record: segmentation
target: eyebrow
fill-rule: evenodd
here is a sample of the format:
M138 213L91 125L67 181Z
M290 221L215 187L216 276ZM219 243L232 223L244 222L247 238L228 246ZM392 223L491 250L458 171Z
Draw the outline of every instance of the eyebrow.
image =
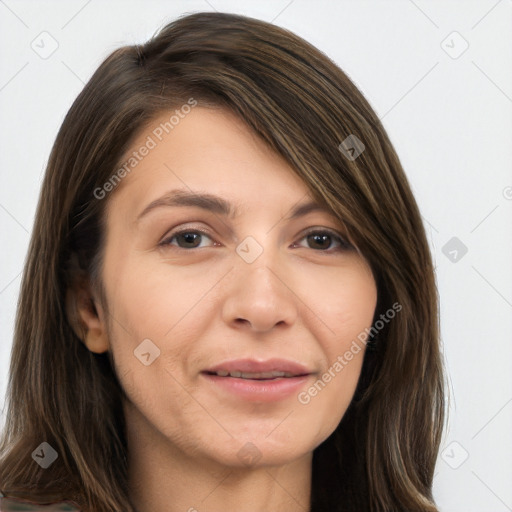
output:
M207 193L198 193L177 189L169 192L148 204L141 213L137 216L137 222L150 212L162 207L196 207L221 215L233 218L239 214L239 209L221 197L219 196ZM286 219L291 220L301 217L316 211L332 214L328 208L316 202L311 201L297 205Z

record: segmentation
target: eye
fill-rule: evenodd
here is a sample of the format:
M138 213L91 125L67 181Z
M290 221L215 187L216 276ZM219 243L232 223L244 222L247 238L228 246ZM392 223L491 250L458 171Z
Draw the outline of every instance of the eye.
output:
M353 247L351 244L345 241L343 237L335 232L330 230L316 228L306 233L301 240L306 240L310 244L310 248L325 252L329 252L337 250L347 250ZM333 243L335 246L333 249Z
M323 252L331 252L337 250L347 250L353 247L341 235L331 230L315 228L306 233L300 240L306 240L310 248ZM197 229L181 229L183 230L172 233L163 240L159 245L164 246L176 246L181 249L193 249L211 246L216 244L207 232ZM205 238L213 242L208 245L200 245ZM297 248L297 243L293 245ZM304 247L303 244L298 246Z
M180 248L185 249L190 249L201 248L201 243L203 238L206 238L212 241L211 237L204 231L200 230L185 229L171 234L162 241L159 245L163 246L172 245L176 245ZM176 243L172 242L176 239Z

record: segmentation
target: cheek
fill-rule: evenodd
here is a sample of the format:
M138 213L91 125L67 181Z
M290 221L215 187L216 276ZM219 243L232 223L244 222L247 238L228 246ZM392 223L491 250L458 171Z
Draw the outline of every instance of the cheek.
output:
M372 321L377 299L377 291L374 278L368 266L358 258L346 266L330 273L324 281L324 287L329 290L329 299L324 301L324 307L333 320L337 328L350 327L367 324Z
M311 415L322 417L320 438L330 434L341 420L353 397L361 371L365 350L364 338L371 327L377 300L377 291L375 281L369 268L361 262L336 271L318 275L314 282L311 296L314 309L323 328L316 330L316 337L321 345L324 356L323 366L316 380L299 395L298 402L310 411Z
M344 267L318 269L313 280L304 276L302 286L304 290L309 290L308 296L310 299L311 309L315 312L318 322L324 328L316 331L317 338L321 341L325 353L331 362L344 353L355 339L371 325L375 311L377 300L377 291L375 281L369 267L362 261L353 257Z
M139 343L146 338L161 340L173 338L173 343L181 340L172 335L181 324L195 322L201 313L202 304L208 301L210 292L222 279L226 269L208 263L197 265L184 266L176 268L146 254L142 254L123 259L122 265L116 266L111 275L110 286L115 320L128 336L139 339Z
M127 259L111 273L110 290L111 317L109 337L117 374L128 398L150 417L154 418L171 413L171 417L180 417L181 411L193 409L189 392L193 391L187 379L190 369L200 357L197 341L208 329L214 305L210 299L210 292L226 273L221 269L210 268L198 271L194 266L180 268L179 271L163 264L148 265L134 257L130 263ZM184 391L183 385L187 385L187 392Z

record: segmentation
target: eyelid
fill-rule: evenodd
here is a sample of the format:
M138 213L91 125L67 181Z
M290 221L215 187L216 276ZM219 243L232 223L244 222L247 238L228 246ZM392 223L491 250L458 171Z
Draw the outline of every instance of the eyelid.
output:
M165 235L159 243L160 246L170 245L169 241L179 235L183 233L194 232L200 233L200 234L209 238L215 243L213 244L219 244L213 238L212 234L206 230L202 228L198 228L189 226L180 227L172 230ZM189 250L188 248L184 250Z

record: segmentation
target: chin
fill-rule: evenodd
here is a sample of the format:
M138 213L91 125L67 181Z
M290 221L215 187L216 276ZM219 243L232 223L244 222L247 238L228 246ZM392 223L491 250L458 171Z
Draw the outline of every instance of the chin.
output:
M309 443L295 441L291 440L286 443L278 443L270 441L263 436L259 438L253 436L244 438L240 437L233 440L221 450L211 453L210 457L225 466L236 468L248 468L253 469L274 466L282 466L293 462L312 453L314 447Z

